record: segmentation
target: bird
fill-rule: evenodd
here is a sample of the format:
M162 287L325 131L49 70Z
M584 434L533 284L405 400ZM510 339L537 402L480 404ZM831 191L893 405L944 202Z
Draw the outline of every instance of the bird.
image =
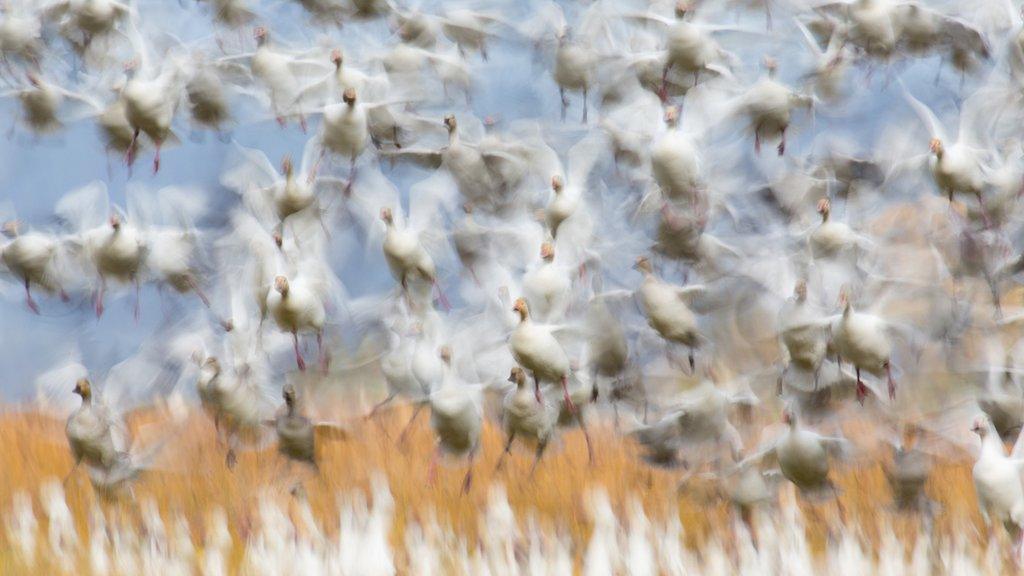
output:
M66 281L61 269L66 256L62 241L54 235L35 231L22 231L22 222L12 218L3 224L2 231L8 240L0 248L0 259L9 272L18 278L24 285L26 306L35 313L40 314L39 307L31 294L32 285L47 292L55 292L60 294L62 300L68 301L69 297L63 286Z
M64 480L65 484L81 463L102 470L109 470L128 459L127 427L113 415L105 405L94 403L91 381L87 378L81 378L76 382L73 392L81 397L81 405L68 417L65 432L74 462L73 467Z
M972 470L972 474L981 512L986 525L992 530L998 523L1002 523L1016 543L1016 553L1020 553L1020 540L1024 523L1024 486L1021 479L1020 437L1008 456L991 421L983 416L976 419L971 429L981 439L981 448Z
M569 360L564 350L554 335L555 330L550 326L534 323L530 316L529 308L525 299L519 298L513 303L513 310L519 314L519 322L509 338L509 348L514 359L533 376L535 397L538 403L542 402L540 387L541 381L561 384L564 400L570 411L575 412L576 408L568 393Z
M278 453L289 461L308 465L319 475L320 469L317 459L316 439L319 434L325 437L343 439L349 434L343 426L325 421L314 421L300 412L297 406L297 394L295 386L289 383L282 388L282 396L285 403L272 422L278 439Z
M508 380L516 386L506 394L502 404L502 426L505 436L504 450L498 460L495 470L499 471L503 466L505 457L509 454L516 438L536 444L535 455L530 474L532 476L547 447L554 435L558 411L548 403L536 401L535 395L530 393L525 372L522 367L516 366L511 369Z
M444 345L439 352L443 365L442 369L444 373L438 386L431 390L428 401L431 409L430 423L437 439L437 444L431 464L430 476L433 477L438 458L444 454L460 457L465 456L468 460L468 467L462 483L462 493L468 493L471 487L473 475L473 463L480 444L480 438L482 426L482 414L477 393L467 385L458 381L458 376L453 373L451 363L451 349Z

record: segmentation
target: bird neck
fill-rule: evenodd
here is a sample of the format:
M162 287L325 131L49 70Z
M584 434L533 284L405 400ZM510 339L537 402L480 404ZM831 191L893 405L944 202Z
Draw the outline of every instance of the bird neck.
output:
M825 223L829 221L830 217L830 210L824 210L821 215L822 217L822 223Z
M459 137L457 128L451 128L449 131L449 146L453 146L459 142Z

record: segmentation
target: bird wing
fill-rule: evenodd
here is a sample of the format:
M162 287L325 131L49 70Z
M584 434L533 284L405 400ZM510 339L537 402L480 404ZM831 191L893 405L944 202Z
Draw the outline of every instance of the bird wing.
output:
M110 216L110 210L109 199L106 185L100 181L95 181L82 187L67 193L55 205L54 211L59 220L72 230L77 231L83 231L103 225Z
M901 90L904 98L927 129L931 137L939 139L948 146L953 144L949 140L942 123L930 108L910 94L903 83L899 79Z

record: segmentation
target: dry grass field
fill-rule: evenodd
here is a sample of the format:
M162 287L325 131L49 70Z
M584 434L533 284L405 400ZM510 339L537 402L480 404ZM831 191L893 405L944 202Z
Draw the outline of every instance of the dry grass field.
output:
M593 525L584 500L590 487L604 486L615 510L621 514L630 495L639 497L652 521L678 513L686 530L686 544L697 548L712 534L730 534L730 508L707 482L690 482L684 490L677 489L681 472L652 469L641 462L634 442L616 433L610 423L595 423L592 432L597 451L597 463L589 467L582 434L577 430L565 431L531 479L527 476L533 452L520 448L502 472L493 472L502 442L500 430L488 424L470 493L463 495L460 490L465 464L460 461L441 466L433 484L428 482L428 463L433 441L424 413L403 446L398 447L397 435L410 412L403 406L374 421L354 420L348 439L320 443L322 475L314 477L310 471L287 470L272 446L243 452L233 472L224 467L224 449L215 445L213 426L198 412L193 413L166 449L163 461L175 464L146 473L135 487L135 499L153 498L166 519L170 510L182 513L192 527L203 526L213 504L224 507L236 543L252 533L257 499L272 496L288 507L289 487L300 473L312 508L327 531L338 526L336 494L368 489L371 475L378 470L386 474L396 504L391 538L400 572L404 564L401 544L407 522L436 511L439 522L473 543L491 483L502 483L519 521L533 513L542 525L568 530L577 566ZM36 495L41 479L65 477L72 463L63 439L63 423L37 414L11 411L0 416L0 465L4 480L0 484L0 504L6 512L18 490ZM862 456L843 465L835 474L848 524L868 543L877 543L882 518L893 518L880 450L874 457ZM937 534L969 539L980 546L984 532L976 505L969 462L940 464L927 489L942 506L935 525ZM833 503L803 505L811 549L823 549L828 533L823 521L837 528L840 519ZM81 534L87 533L87 513L96 497L84 472L78 471L67 484L67 500ZM6 536L0 536L0 573L19 571ZM918 520L897 517L891 525L909 546ZM131 516L139 512L128 500L100 503L109 514ZM861 436L858 423L851 423L845 433L853 440ZM790 487L783 485L780 498L792 498ZM235 546L234 567L241 561L241 547ZM134 428L145 418L136 414L131 420ZM202 535L193 529L195 543L199 547Z

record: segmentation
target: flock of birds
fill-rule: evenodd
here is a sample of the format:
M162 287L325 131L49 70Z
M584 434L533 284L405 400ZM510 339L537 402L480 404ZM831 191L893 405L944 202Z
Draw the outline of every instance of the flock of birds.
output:
M38 378L41 399L65 407L72 392L82 399L67 419L67 444L98 490L117 496L155 460L167 442L133 442L124 412L156 398L178 422L188 396L197 394L233 467L239 451L275 435L281 456L319 472L315 442L348 433L313 398L318 387L359 388L345 372L377 364L388 392L369 417L404 399L414 407L406 433L424 408L437 439L434 464L445 455L465 460L464 491L470 491L485 418L497 417L506 437L498 468L518 441L533 445L535 468L563 427L579 426L594 460L585 414L610 412L651 463L721 482L754 534L750 510L770 499L780 477L812 501L839 499L829 475L837 461L858 453L839 431L850 419L866 420L895 449L888 475L899 507L931 515L925 487L934 457L975 451L974 479L981 509L994 531L1004 525L1018 544L1024 536L1024 443L1016 442L1024 412L1016 288L1023 266L1018 199L1024 191L1024 154L1018 137L1024 121L1024 16L1014 2L810 1L554 2L447 4L433 12L389 0L298 0L310 22L307 37L279 38L263 9L244 0L209 0L156 9L141 0L6 0L0 20L0 72L19 108L18 126L40 139L88 119L97 122L104 146L132 178L119 205L102 182L84 184L60 198L48 223L6 218L0 259L33 314L72 306L101 322L107 301L129 292L137 321L143 284L196 299L95 386L81 364L61 365ZM160 161L163 146L182 145L182 131L215 133L229 153L218 183L148 189L131 170L145 156L158 171L188 172L189 166ZM476 98L491 65L515 53L533 68L524 103L479 114ZM307 140L298 163L243 146L230 136L239 126L272 121ZM206 14L215 32L187 42L174 36L149 9ZM888 113L862 103L884 93L893 109L876 139L864 143L865 124ZM350 290L386 266L391 286ZM499 414L489 414L484 397L501 395ZM306 364L315 338L316 366Z

